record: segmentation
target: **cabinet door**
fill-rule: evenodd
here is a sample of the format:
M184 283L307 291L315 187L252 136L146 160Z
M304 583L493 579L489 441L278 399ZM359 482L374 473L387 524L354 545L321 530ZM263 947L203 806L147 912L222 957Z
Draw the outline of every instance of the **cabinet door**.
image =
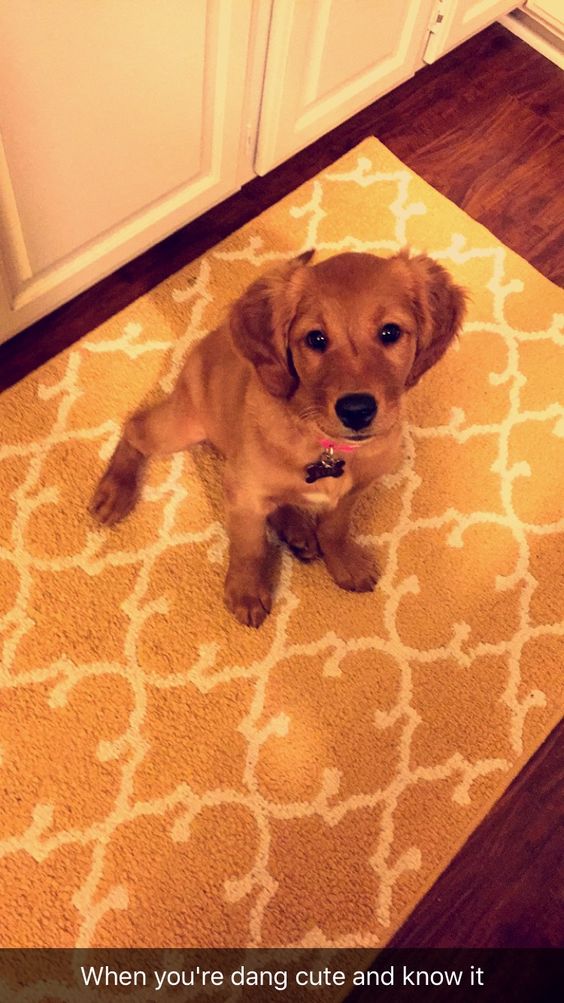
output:
M442 55L493 22L499 17L520 5L513 0L437 0L430 37L424 55L424 62L432 63Z
M335 0L274 0L255 168L259 174L263 174L413 74L420 64L434 0Z
M6 305L0 307L0 341L107 274L236 189L253 0L61 0L2 0L0 7L0 244Z

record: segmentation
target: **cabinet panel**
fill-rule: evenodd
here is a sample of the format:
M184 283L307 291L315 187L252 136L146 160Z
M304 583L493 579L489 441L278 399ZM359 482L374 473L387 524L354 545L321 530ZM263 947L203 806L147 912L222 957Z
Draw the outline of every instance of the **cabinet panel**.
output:
M433 0L397 0L392 5L386 0L281 0L274 0L273 12L255 166L258 173L263 174L414 73L421 61Z
M177 0L95 0L4 0L0 7L0 221L6 283L11 306L16 312L35 304L11 326L20 327L110 271L236 189L252 0Z

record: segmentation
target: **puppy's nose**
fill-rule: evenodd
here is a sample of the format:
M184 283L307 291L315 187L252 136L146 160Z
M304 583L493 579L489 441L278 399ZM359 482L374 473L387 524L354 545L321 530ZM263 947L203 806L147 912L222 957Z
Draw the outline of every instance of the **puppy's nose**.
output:
M369 394L349 394L338 399L335 406L335 410L343 425L356 431L358 431L368 426L374 417L377 411L377 403L374 397Z

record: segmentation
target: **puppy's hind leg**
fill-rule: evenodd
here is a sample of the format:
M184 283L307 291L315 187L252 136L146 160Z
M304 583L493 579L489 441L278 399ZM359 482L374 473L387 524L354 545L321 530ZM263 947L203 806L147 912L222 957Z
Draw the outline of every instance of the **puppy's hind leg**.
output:
M140 494L144 470L151 455L166 455L186 448L197 443L205 437L205 433L187 398L185 388L177 388L165 400L151 408L138 411L126 422L122 436L104 474L97 487L89 507L91 513L101 524L112 525L124 519L136 504Z
M314 560L319 557L321 553L317 539L315 519L306 512L290 505L282 505L269 516L268 521L283 542L285 542L294 555L302 561L307 562Z

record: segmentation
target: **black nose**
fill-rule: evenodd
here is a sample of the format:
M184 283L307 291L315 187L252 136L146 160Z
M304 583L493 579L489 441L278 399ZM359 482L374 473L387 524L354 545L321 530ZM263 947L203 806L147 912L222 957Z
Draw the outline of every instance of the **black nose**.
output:
M377 411L377 403L374 397L369 394L349 394L338 399L335 406L335 410L343 425L356 431L364 428L370 424Z

